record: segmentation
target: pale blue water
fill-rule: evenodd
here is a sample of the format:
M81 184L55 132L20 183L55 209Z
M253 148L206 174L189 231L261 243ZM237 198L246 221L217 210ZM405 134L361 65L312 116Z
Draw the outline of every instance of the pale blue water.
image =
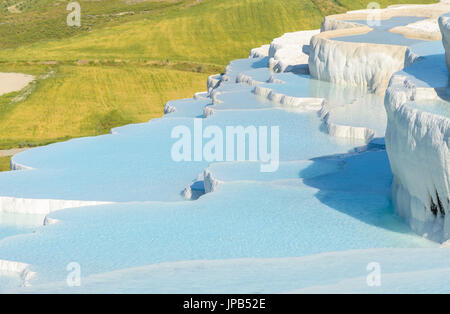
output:
M0 242L0 259L30 263L39 276L35 283L64 281L67 275L66 264L75 261L81 265L83 277L134 267L139 267L157 263L196 260L220 260L244 258L282 258L356 249L437 247L434 243L412 234L407 225L394 213L390 199L391 172L386 152L382 148L364 153L356 153L355 148L363 146L365 142L331 137L323 131L323 123L316 112L293 113L282 110L266 100L254 95L252 87L235 83L236 76L242 72L260 81L267 81L272 74L267 70L267 58L235 60L226 74L231 79L219 86L217 98L222 102L212 107L217 112L202 121L203 126L217 126L223 131L229 126L278 126L280 130L280 169L273 173L258 172L259 164L192 162L174 162L170 156L172 144L171 131L180 124L193 130L194 118L202 116L204 108L212 105L209 99L189 99L171 102L178 111L148 122L115 129L114 134L73 140L26 151L14 157L15 162L36 168L32 171L0 173L0 196L80 200L114 201L120 204L63 210L49 215L61 222L22 236L5 238L15 233L0 223L4 237ZM285 84L262 84L289 96L326 98L331 105L343 106L356 100L378 103L378 99L362 90L315 81L304 75L276 74ZM207 194L194 201L185 201L182 195L183 189L196 181L206 168L222 183L214 193ZM125 287L133 282L122 282Z
M430 42L425 42L411 46L411 48L417 55L422 56L422 60L413 64L399 73L407 76L417 87L432 88L439 88L448 86L448 81L449 75L445 59L445 51L441 41L432 41Z
M0 213L0 241L5 238L8 237L26 233L31 233L38 227L43 225L44 215L15 214L15 213Z
M98 200L119 202L156 200L161 201L182 201L181 191L207 167L208 162L174 162L171 157L171 147L176 141L170 138L173 127L184 125L193 130L193 120L185 118L164 119L154 120L147 124L134 125L117 129L117 134L76 140L40 148L18 155L14 158L19 163L29 165L37 169L32 171L10 172L0 176L0 189L3 195L20 197L25 195L29 198L50 198L74 200ZM285 161L303 159L329 154L347 152L354 147L354 142L333 138L320 131L321 122L316 113L296 114L272 108L258 112L224 111L203 121L203 126L218 125L225 134L225 126L280 126L280 160Z
M415 53L421 56L422 59L397 74L404 75L419 88L434 88L438 91L438 95L443 98L439 100L421 100L409 102L406 105L413 108L439 115L450 117L450 104L445 99L449 99L449 93L448 89L449 83L449 74L445 57L445 51L441 41L431 41L413 45L411 48Z
M297 97L302 97L325 98L332 105L344 105L350 103L356 99L363 97L371 97L371 94L362 88L357 87L336 85L328 82L311 79L309 75L298 75L291 73L274 74L275 78L285 82L284 84L264 84L261 86L270 88L281 94Z
M21 279L20 279L19 275L5 272L0 272L0 292L4 291L8 289L17 289L21 287L22 283Z
M260 173L258 164L191 162L176 163L171 159L170 150L174 141L170 137L172 128L181 124L193 129L193 120L210 101L201 99L172 102L180 111L147 123L117 128L112 135L79 139L30 150L14 157L17 162L31 166L37 170L0 174L0 192L9 196L115 201L121 204L65 210L53 213L49 216L61 221L57 224L41 228L35 233L0 241L0 259L15 260L31 264L39 274L38 282L65 281L66 265L74 260L81 265L83 276L163 262L174 262L190 260L245 258L270 258L302 256L332 251L390 247L432 247L436 245L411 233L406 224L394 214L389 195L392 177L386 152L382 150L339 157L365 144L361 141L333 138L321 130L322 122L316 112L293 113L285 111L254 95L250 87L230 81L221 85L218 99L222 101L214 115L202 121L204 126L215 125L223 130L227 126L280 126L280 169L273 173ZM286 84L266 84L278 91L297 96L328 97L332 103L340 104L362 95L362 90L337 87L330 84L312 81L306 76L283 74L276 77L290 82ZM184 201L181 192L209 167L214 176L224 183L213 193L204 195L195 201ZM239 69L247 70L258 64L259 60L238 60Z
M263 73L268 73L268 69L267 69L269 58L265 58L240 59L238 59L230 62L227 68L227 74L230 78L230 82L234 83L237 76L241 73L248 71L252 71L258 69L262 69L262 71L255 71L259 76L259 78L264 77L268 77Z
M366 34L349 36L337 37L333 40L349 42L360 42L367 43L386 44L408 46L423 42L422 40L407 38L403 35L390 32L391 29L400 26L405 26L412 23L423 20L426 18L401 16L397 16L386 20L379 20L380 25L372 24L375 21L359 20L348 20L349 22L353 22L369 26L374 30Z
M218 191L208 194L193 202L168 203L154 202L103 206L61 211L50 215L63 222L43 228L36 235L0 242L0 257L7 259L15 258L25 262L33 263L35 270L39 272L41 280L64 280L66 273L64 266L71 261L78 261L85 275L162 262L191 260L303 256L330 251L368 248L399 247L433 247L433 244L411 233L402 220L394 215L388 198L391 178L386 152L382 151L359 155L337 160L324 160L325 168L305 164L283 169L280 178L292 177L291 181L271 181L254 172L237 176L239 168L231 168L224 173L235 171L234 178L225 178L218 172L219 179L232 179L219 187Z
M448 117L450 118L450 102L443 100L420 100L422 101L410 102L406 104L406 105L413 108L418 109L422 111L429 112L434 114L443 116Z

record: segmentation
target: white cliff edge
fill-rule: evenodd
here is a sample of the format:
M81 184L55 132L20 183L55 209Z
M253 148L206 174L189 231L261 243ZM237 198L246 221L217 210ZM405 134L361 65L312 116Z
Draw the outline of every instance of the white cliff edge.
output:
M204 173L204 189L205 193L210 193L215 192L220 184L223 184L223 181L221 181L215 178L212 172L208 169L206 169Z
M333 122L333 107L329 105L325 99L321 98L307 98L290 96L278 93L268 87L256 86L253 92L258 96L263 97L270 101L275 103L279 107L283 109L297 111L317 111L325 126L326 132L331 136L342 138L349 138L363 140L367 143L373 139L375 135L375 131L366 127L360 127L342 124ZM206 109L204 114L210 116L213 112L206 113Z
M113 204L113 202L90 201L72 200L50 199L40 199L26 198L10 197L0 196L0 212L9 213L34 214L48 214L60 210L69 208L73 208L98 205Z
M326 81L341 85L354 86L362 86L373 92L380 93L384 92L393 73L397 72L413 63L416 59L407 47L377 44L357 43L335 41L330 38L368 33L371 29L368 27L364 26L355 28L348 28L324 32L312 38L310 47L309 66L311 77L318 80Z
M308 31L303 31L287 33L278 38L274 39L270 45L268 53L269 61L269 67L272 71L277 73L288 72L307 74L309 73L308 64L311 38L320 33L320 30L312 30Z
M402 74L397 74L392 77L386 93L385 104L388 120L386 135L386 148L390 159L394 180L392 187L392 198L397 213L405 219L414 231L432 240L442 243L450 239L450 154L449 150L450 140L450 121L448 117L426 112L410 107L407 103L413 101L419 102L425 100L439 100L438 94L443 92L446 86L435 86L431 88L417 87L410 77ZM449 42L450 28L448 16L441 16L439 21L444 47L446 51L447 66L449 66Z
M270 45L263 45L263 46L256 48L254 48L250 51L249 58L263 58L268 56L269 52Z
M0 196L0 212L9 213L34 214L48 214L55 211L63 209L107 204L111 204L114 202L92 201L74 200L52 199L44 199L24 198L16 197ZM10 167L12 171L32 171L33 168L16 162L14 158L11 158Z
M256 86L253 91L254 94L275 103L280 107L286 109L296 110L303 111L317 111L321 109L326 99L318 98L313 98L295 97L278 93L271 89L266 87Z
M388 119L386 134L386 146L394 176L394 181L392 187L392 197L396 212L406 220L415 232L432 240L440 242L450 239L450 154L449 150L450 130L450 119L445 117L422 111L406 106L407 102L428 99L429 93L422 94L406 76L394 75L387 90L385 103Z
M349 23L343 19L360 19L359 14L355 14L354 18L350 18L346 15L326 17L322 29L322 33L313 37L311 41L309 63L311 76L316 79L343 85L362 86L373 92L382 93L386 91L385 104L388 121L386 133L386 146L394 176L392 188L392 197L396 212L406 220L415 232L428 238L442 243L450 238L450 189L450 119L444 116L422 111L409 106L407 102L426 100L438 100L439 90L442 86L431 88L416 86L412 78L395 73L421 60L408 47L374 44L341 42L332 40L332 38L366 33L372 30L368 27ZM412 15L437 19L437 15L443 9L448 10L448 4L440 4L430 9L418 7L398 10L391 12L385 11L383 19L398 15ZM449 19L447 15L438 19L446 54L447 64L450 69L450 26ZM428 30L414 34L425 39L431 39L437 35L430 19L425 22L410 26L410 30L421 25L429 25ZM353 136L371 138L370 130L353 130L358 134ZM327 109L325 105L320 112L323 119L327 120ZM411 34L406 26L402 33L408 38ZM402 32L401 28L394 32Z
M11 261L5 260L0 260L0 272L10 273L17 274L22 282L22 286L25 287L31 286L30 285L29 281L36 275L36 273L30 270L30 265L25 263Z
M333 110L325 101L319 113L319 117L323 120L327 133L332 136L340 138L348 138L362 140L366 143L369 143L375 136L375 131L369 128L365 127L361 127L346 125L332 122Z
M450 16L446 15L439 17L439 27L441 31L442 35L442 40L444 48L446 52L446 58L447 66L450 70Z
M361 10L326 17L322 25L321 33L313 37L311 41L309 55L309 69L312 78L342 85L362 86L373 92L384 93L392 75L417 61L417 56L406 47L371 43L362 43L335 41L333 38L345 36L361 35L373 31L370 27L352 22L346 20L360 20L373 19L374 12ZM392 7L385 9L377 10L376 18L383 20L398 16L414 16L427 18L427 20L402 27L393 28L391 32L399 33L407 37L425 40L440 40L440 34L436 33L436 27L432 25L442 13L450 11L449 3L443 2L434 5L416 6L406 6Z

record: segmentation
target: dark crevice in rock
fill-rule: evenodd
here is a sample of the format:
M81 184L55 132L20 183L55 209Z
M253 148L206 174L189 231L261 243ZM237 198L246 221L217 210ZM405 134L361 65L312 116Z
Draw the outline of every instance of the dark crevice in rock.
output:
M430 209L434 216L437 216L438 210L438 209L435 203L434 202L432 197L430 197L430 203L431 201Z
M437 201L437 205L434 201L432 197L430 197L430 201L431 205L430 204L430 209L434 216L437 216L438 212L444 217L446 213L445 214L445 210L438 193L436 189L435 193Z
M437 191L436 192L436 196L439 209L440 212L442 216L445 216L445 211L441 201L439 197L439 195Z

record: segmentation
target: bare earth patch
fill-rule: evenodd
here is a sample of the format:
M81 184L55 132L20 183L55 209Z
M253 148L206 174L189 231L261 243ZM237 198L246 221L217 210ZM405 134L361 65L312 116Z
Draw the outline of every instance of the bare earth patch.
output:
M12 148L14 149L0 150L0 158L5 157L10 157L16 154L26 150L30 148Z
M19 91L25 87L36 78L33 77L35 76L18 73L0 73L0 95L16 91Z

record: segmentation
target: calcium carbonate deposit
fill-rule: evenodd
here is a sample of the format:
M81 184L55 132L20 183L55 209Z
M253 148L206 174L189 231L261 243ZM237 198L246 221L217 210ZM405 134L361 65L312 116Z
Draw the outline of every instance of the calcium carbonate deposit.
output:
M207 91L189 99L171 101L166 104L164 117L143 123L113 129L109 135L77 139L28 150L13 157L11 165L15 171L0 174L0 292L259 293L350 292L449 292L450 251L446 242L450 237L450 179L448 77L445 53L448 48L447 17L450 5L444 2L435 5L395 7L378 11L380 25L367 23L371 10L326 17L322 29L284 34L270 44L251 50L249 58L232 61L224 74L209 77ZM229 135L229 127L240 127L259 139L241 151L247 158L254 150L271 154L273 171L261 171L269 164L250 157L242 160L230 158L229 151L239 154L239 144L225 145L210 158L206 147L215 134ZM70 285L67 278L75 268L81 276L81 285ZM182 150L173 148L182 131L190 135ZM368 273L381 267L382 283L369 280ZM443 36L436 33L438 20Z

